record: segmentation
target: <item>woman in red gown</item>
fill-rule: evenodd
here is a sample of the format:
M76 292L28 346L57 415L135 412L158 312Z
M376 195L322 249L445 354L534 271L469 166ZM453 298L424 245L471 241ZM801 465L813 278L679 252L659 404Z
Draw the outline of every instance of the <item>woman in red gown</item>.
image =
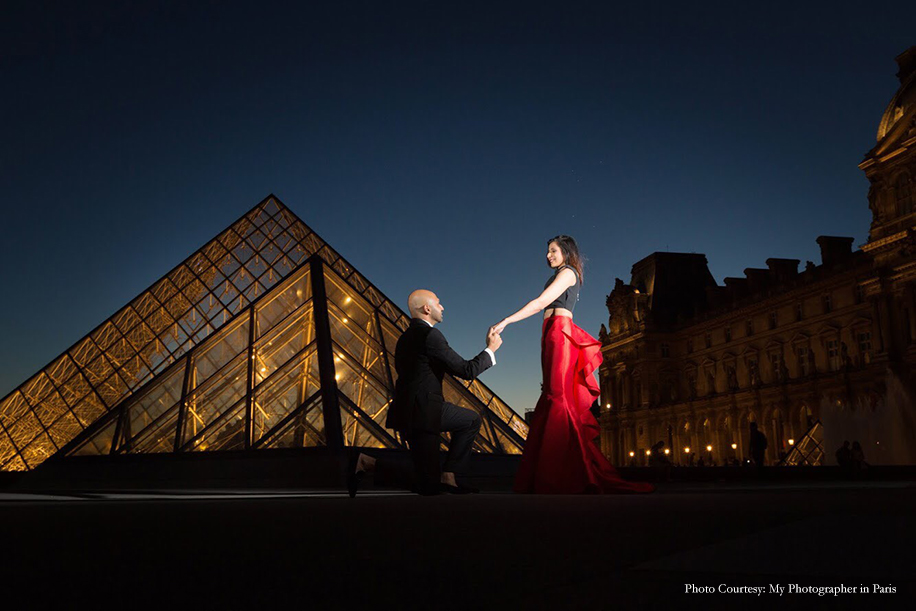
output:
M581 284L583 264L575 239L561 234L548 242L547 263L554 271L541 295L493 327L500 334L509 324L525 319L543 310L542 355L543 389L534 412L519 469L515 477L514 492L521 493L562 494L589 493L607 494L652 492L655 488L650 484L623 480L594 442L601 429L589 409L601 393L593 374L602 361L600 342L573 323L572 314Z

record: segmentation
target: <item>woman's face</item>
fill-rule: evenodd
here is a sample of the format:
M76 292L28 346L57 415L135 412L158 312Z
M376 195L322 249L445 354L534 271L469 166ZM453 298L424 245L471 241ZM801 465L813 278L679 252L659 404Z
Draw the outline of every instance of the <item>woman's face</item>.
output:
M548 244L547 260L550 268L557 268L563 265L565 261L562 251L555 241Z

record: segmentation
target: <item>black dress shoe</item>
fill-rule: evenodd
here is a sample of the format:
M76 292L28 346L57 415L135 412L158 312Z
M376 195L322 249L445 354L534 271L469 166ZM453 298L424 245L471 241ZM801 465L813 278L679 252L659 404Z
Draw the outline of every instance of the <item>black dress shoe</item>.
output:
M473 494L481 492L476 488L462 484L458 484L457 486L452 486L448 484L442 483L441 488L442 491L451 494Z
M362 480L364 475L364 471L357 471L356 468L358 461L359 451L354 449L350 452L347 469L347 487L350 498L355 498L359 484Z

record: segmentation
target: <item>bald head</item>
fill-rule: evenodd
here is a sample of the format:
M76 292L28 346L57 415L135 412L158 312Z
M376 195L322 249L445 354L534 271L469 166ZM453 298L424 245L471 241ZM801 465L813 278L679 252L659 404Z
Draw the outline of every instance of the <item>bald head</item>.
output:
M421 319L433 324L437 323L442 321L442 313L445 309L441 305L437 296L431 291L423 289L418 289L409 294L408 301L408 306L411 317Z

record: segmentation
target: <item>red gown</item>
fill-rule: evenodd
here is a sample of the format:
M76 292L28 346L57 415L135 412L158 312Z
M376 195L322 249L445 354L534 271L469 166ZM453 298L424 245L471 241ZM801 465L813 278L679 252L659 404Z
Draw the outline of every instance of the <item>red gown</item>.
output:
M544 320L542 338L543 390L534 412L520 465L515 478L514 489L516 493L565 494L588 493L606 494L625 493L647 493L656 490L652 484L623 480L594 442L601 429L589 409L601 392L593 374L602 361L600 342L576 325L568 317L554 316Z

